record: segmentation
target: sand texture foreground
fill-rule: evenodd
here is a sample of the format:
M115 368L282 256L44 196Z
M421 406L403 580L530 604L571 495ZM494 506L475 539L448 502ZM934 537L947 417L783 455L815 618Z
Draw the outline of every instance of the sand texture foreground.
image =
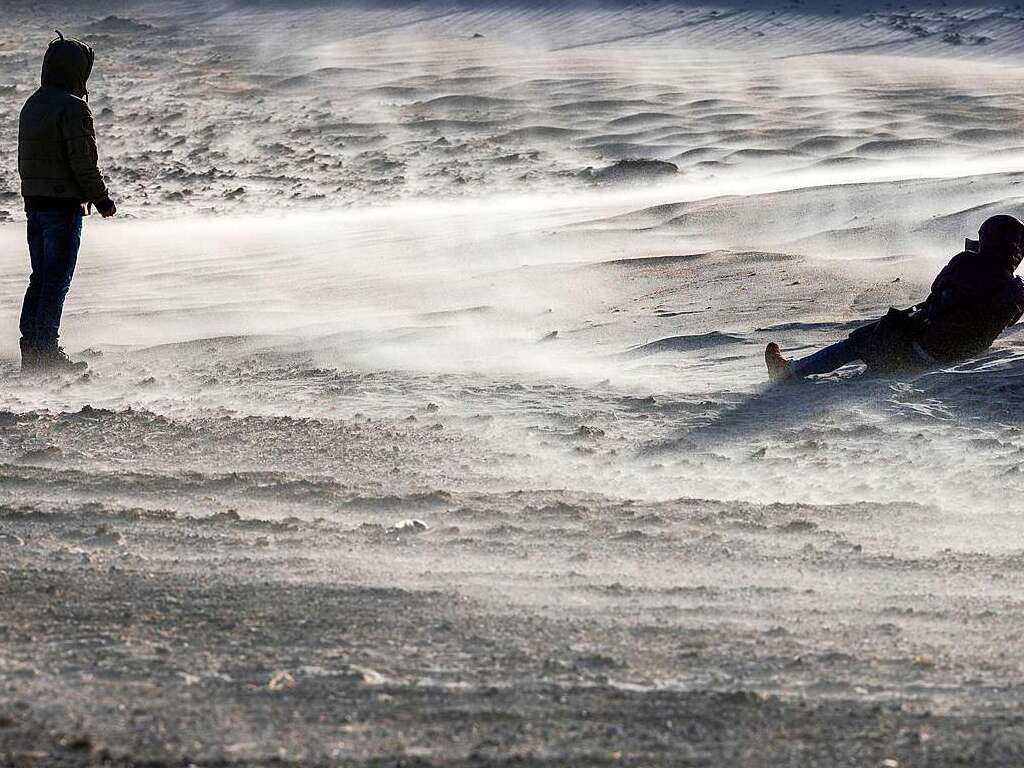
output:
M21 376L16 324L27 273L13 119L0 125L0 766L659 765L734 766L1012 766L1024 764L1024 600L1024 336L1013 328L978 360L904 379L869 378L854 368L782 389L765 387L762 353L769 340L800 357L893 307L923 299L934 274L992 212L1024 213L1024 18L1013 7L749 2L745 3L468 4L168 3L9 3L11 24L0 30L0 95L13 112L31 90L54 18L98 49L91 101L118 219L89 218L61 340L90 370L76 376Z
M233 548L239 553L219 560L215 577L183 575L180 568L127 565L82 569L77 564L29 565L3 582L8 672L18 691L0 706L7 765L277 765L388 764L415 765L723 765L860 766L896 759L903 765L1014 765L1021 759L1022 720L1016 695L997 686L954 704L939 703L964 684L958 673L891 655L904 626L937 619L904 618L904 609L868 630L859 654L843 653L822 631L747 628L737 621L692 622L665 608L679 598L606 588L603 602L617 618L574 611L496 610L450 592L362 587L295 575L295 527L263 528L279 539L282 554L260 558L261 578L253 580L253 558L244 555L256 531L236 523L184 523L182 534L208 541L201 550ZM705 615L731 614L743 590L719 589L691 602ZM773 678L806 684L807 696L761 694ZM769 598L788 612L817 598L783 594ZM898 697L878 694L895 679L914 692ZM318 541L346 547L345 537L322 530ZM148 522L139 540L161 539L167 534ZM871 691L841 683L844 679L860 680Z

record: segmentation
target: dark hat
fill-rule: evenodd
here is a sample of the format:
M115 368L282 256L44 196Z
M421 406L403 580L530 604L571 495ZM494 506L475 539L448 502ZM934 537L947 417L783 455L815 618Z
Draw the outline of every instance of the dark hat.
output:
M979 229L980 250L984 253L995 255L1005 255L1009 257L1015 270L1020 263L1022 255L1022 246L1024 246L1024 223L1015 217L1007 214L1001 214L988 218Z

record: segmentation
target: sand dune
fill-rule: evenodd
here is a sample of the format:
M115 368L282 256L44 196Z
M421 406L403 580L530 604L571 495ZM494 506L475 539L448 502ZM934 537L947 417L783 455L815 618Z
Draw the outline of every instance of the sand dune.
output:
M911 155L945 162L1021 145L1011 126L1023 112L1013 73L999 64L1017 55L1019 21L1011 12L926 10L902 14L852 8L805 13L770 8L691 8L652 4L588 14L550 8L436 10L427 5L358 10L222 8L204 11L185 35L178 8L138 4L132 17L92 17L81 29L105 35L93 103L107 134L105 166L134 215L153 216L181 206L221 212L283 205L311 209L425 195L463 196L567 186L572 174L595 163L640 157L668 160L703 147L726 146L732 151L689 168L698 178L760 173L768 152L780 170L850 166L852 157L899 161ZM0 70L0 83L16 97L30 89L35 71L26 65L37 40L13 37ZM423 132L456 146L473 171L458 172L443 153L426 153L415 143ZM381 157L360 155L366 142L404 169L400 177L383 184L374 171ZM483 168L482 157L541 151L525 168ZM3 184L13 191L12 122L3 129ZM173 72L165 70L163 56L138 55L144 40L153 38L180 64ZM993 40L982 45L942 42L953 33L965 40L988 30ZM157 181L137 169L141 144L157 169ZM834 51L855 48L858 55L815 55L826 39ZM878 87L879 74L894 69L900 73L891 87ZM329 42L288 50L290 37ZM741 49L763 61L752 77Z
M15 106L34 87L39 53L58 15L98 49L91 97L106 171L123 217L89 221L61 338L91 368L84 376L32 379L18 374L16 320L27 271L15 162L15 120L0 121L0 555L0 764L297 765L1015 765L1021 752L1016 645L1021 621L1020 422L1024 337L1014 328L980 359L906 379L869 378L852 369L786 389L766 389L761 355L768 340L802 356L887 310L923 299L933 275L992 212L1024 214L1020 10L923 2L902 10L866 2L382 4L148 2L16 3L0 36L0 96Z

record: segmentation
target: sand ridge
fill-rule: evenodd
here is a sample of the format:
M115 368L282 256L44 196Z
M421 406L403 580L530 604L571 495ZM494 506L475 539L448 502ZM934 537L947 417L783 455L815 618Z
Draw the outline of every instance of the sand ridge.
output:
M1001 63L1013 59L1020 20L1010 12L920 11L913 26L929 31L902 32L896 16L864 11L850 13L648 5L590 13L545 9L431 12L430 5L339 11L213 5L188 15L145 3L132 6L132 17L102 16L86 3L74 33L92 41L99 52L92 97L106 171L128 214L163 218L179 211L216 212L330 208L400 198L579 189L582 171L633 158L669 161L690 181L770 170L872 168L905 159L1020 162L1024 147L1018 130L1022 106L1012 73ZM43 36L30 14L14 25L0 67L0 84L15 102L32 91ZM16 126L12 120L3 126L4 209L7 217L18 215L13 155ZM1000 24L987 44L959 45L935 41L954 32L964 37ZM866 51L856 41L890 36L898 42ZM603 31L614 26L652 28L622 37ZM756 76L749 76L748 56L761 60ZM891 67L900 71L898 84L884 82ZM859 55L841 56L843 37ZM834 52L818 50L824 38L836 43ZM736 36L744 29L756 32L750 41Z
M14 121L0 122L0 253L0 684L0 764L7 765L905 765L1015 765L1022 751L1017 645L1021 618L1021 332L1013 328L979 359L909 378L868 378L855 368L785 389L766 388L761 353L770 340L802 356L887 310L923 299L934 273L991 212L1022 213L1018 11L1008 8L719 2L517 6L129 3L63 5L100 53L93 97L104 162L125 217L89 221L61 339L90 369L77 377L19 375L15 323L27 272L14 171ZM0 39L0 95L16 104L29 92L53 7L16 2Z

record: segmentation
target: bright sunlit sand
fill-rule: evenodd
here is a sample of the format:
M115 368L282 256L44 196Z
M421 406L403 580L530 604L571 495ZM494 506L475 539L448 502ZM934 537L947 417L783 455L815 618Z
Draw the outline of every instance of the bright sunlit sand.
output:
M1017 651L1024 581L1022 336L1012 328L979 360L894 380L843 372L769 390L761 354L770 340L797 356L837 340L862 323L925 298L934 275L991 214L1024 214L1024 17L1009 7L812 3L447 4L117 3L14 4L0 38L0 254L0 765L766 765L876 766L1015 765L1024 746L1015 692L1024 679ZM36 378L19 375L17 322L29 269L17 171L17 109L35 86L42 51L55 24L97 49L90 100L117 219L88 218L61 342L90 366L87 374Z

